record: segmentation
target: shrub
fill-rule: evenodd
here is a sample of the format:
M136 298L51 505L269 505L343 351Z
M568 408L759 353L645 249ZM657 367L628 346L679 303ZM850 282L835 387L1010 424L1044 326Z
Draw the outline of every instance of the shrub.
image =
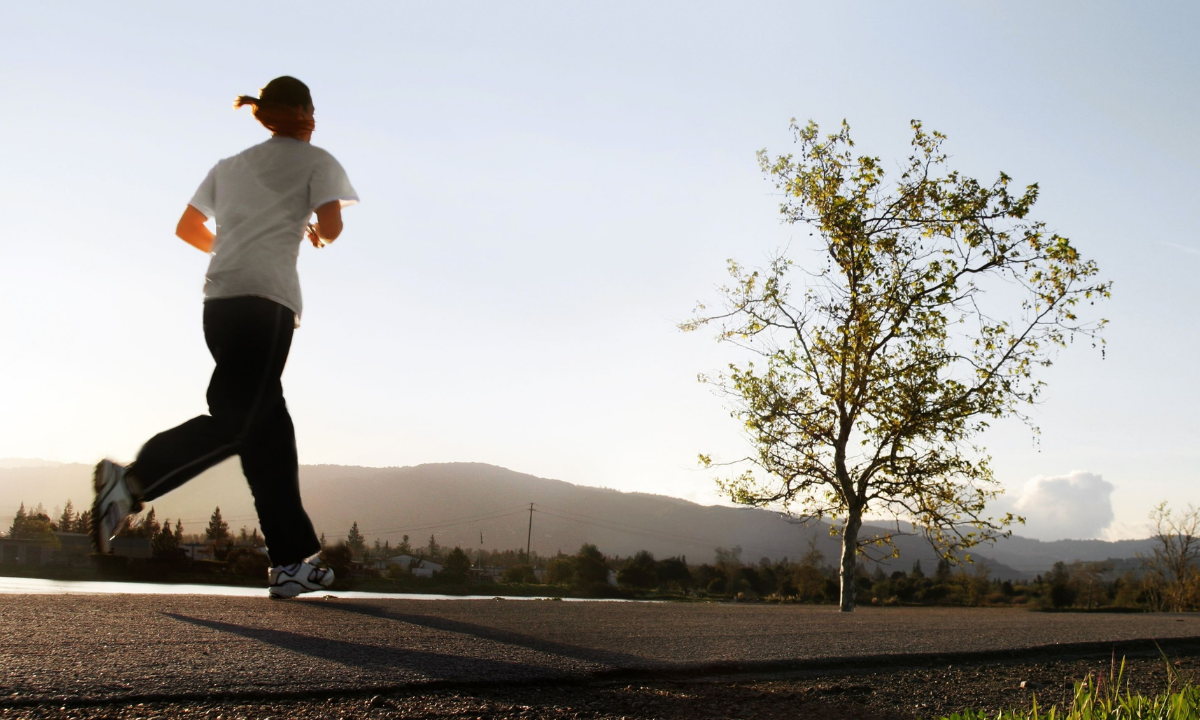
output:
M229 554L226 561L231 572L237 575L249 577L265 577L269 571L270 565L269 559L265 554L250 548L234 548Z
M502 581L506 583L536 583L537 579L533 568L528 565L517 565L506 569L502 577Z

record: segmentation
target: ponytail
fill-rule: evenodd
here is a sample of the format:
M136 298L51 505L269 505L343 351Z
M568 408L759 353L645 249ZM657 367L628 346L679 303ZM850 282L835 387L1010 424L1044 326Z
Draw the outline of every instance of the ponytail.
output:
M302 113L302 108L271 102L265 102L258 98L242 95L236 99L234 105L235 109L248 105L252 107L253 116L273 134L301 139L299 136L311 133L315 128L315 121L310 117L305 117Z
M312 108L312 101L309 87L294 77L282 76L274 79L261 89L260 97L245 95L238 96L233 104L235 109L248 105L252 107L254 117L275 135L295 137L312 132L316 123L309 117L304 117L304 111Z

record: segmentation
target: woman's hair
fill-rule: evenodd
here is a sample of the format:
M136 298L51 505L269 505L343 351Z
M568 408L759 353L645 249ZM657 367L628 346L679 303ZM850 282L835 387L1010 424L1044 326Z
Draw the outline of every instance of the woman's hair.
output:
M235 109L247 105L252 106L255 118L274 134L294 137L306 132L310 133L315 127L315 122L310 118L303 117L303 112L313 106L310 90L302 81L290 76L282 76L272 80L261 89L259 97L244 95L238 97L234 104Z

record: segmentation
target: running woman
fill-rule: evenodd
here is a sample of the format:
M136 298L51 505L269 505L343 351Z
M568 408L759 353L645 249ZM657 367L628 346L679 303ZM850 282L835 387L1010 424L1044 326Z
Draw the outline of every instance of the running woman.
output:
M310 88L291 76L275 78L261 90L260 97L240 96L234 107L252 106L254 117L273 134L270 139L214 165L184 211L176 229L177 237L211 256L204 289L203 325L206 342L216 364L207 392L209 412L150 438L128 468L106 459L95 466L92 540L97 552L111 553L111 542L128 517L141 510L144 503L155 500L232 455L238 454L252 493L272 566L268 575L270 598L288 598L329 587L335 575L319 558L321 546L301 502L294 428L282 394L281 376L303 307L296 265L300 247L306 237L318 249L338 238L343 228L341 209L359 200L343 168L331 154L309 143L315 124ZM215 218L215 236L204 224Z

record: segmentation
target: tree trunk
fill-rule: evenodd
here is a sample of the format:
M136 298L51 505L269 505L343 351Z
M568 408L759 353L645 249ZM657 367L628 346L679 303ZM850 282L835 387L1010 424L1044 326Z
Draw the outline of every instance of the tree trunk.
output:
M856 573L856 555L858 534L862 523L861 514L851 511L845 522L842 531L842 553L840 575L840 612L853 612L856 604L855 579Z

